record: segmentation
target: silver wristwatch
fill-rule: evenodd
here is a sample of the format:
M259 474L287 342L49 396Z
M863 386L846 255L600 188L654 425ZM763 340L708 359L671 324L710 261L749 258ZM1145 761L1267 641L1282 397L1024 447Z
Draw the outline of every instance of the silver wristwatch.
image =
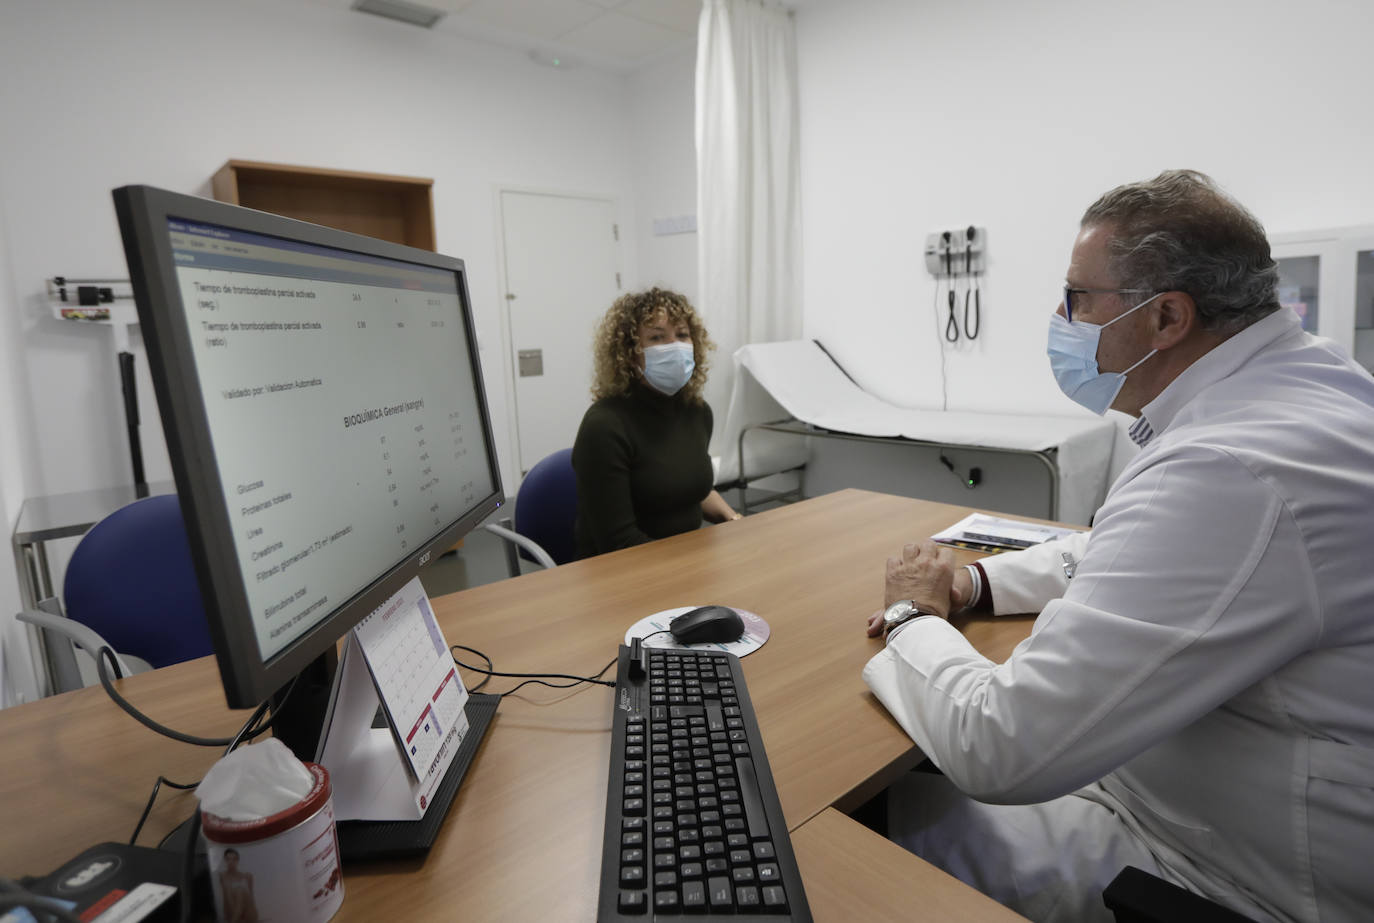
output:
M898 626L914 619L919 616L936 614L920 609L912 599L904 599L894 603L885 610L883 620L885 637Z

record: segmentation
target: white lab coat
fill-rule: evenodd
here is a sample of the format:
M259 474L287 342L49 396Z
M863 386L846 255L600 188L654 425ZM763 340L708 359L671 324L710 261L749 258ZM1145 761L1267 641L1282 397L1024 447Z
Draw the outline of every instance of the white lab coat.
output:
M1032 633L1001 666L984 659L944 620L923 617L903 628L864 670L869 685L924 751L961 790L984 802L1027 804L1074 794L1111 807L1126 834L1144 844L1168 877L1258 917L1349 922L1374 918L1374 486L1374 380L1336 345L1301 332L1297 316L1285 308L1231 337L1184 372L1143 412L1156 435L1113 485L1090 534L984 561L997 613L1040 612ZM1071 582L1059 566L1067 548L1079 562Z

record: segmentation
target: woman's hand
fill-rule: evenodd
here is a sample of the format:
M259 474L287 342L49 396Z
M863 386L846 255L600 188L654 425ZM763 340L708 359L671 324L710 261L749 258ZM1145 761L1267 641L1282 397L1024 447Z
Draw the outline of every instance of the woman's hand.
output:
M737 513L717 491L712 490L701 504L704 518L714 523L719 523L738 520L743 518L741 514Z

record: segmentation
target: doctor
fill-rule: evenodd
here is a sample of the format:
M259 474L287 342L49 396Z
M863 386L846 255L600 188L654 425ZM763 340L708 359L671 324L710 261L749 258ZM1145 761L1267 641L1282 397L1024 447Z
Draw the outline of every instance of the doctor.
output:
M894 840L1034 920L1109 920L1100 892L1125 865L1134 865L1260 920L1367 921L1374 905L1374 684L1374 380L1339 347L1304 332L1296 313L1277 304L1277 269L1259 221L1200 173L1174 171L1108 192L1086 211L1071 255L1063 301L1050 321L1049 359L1067 396L1101 414L1110 407L1136 417L1129 434L1142 448L1111 489L1090 533L955 570L949 550L927 542L909 545L887 563L887 610L870 617L869 633L887 642L864 670L867 683L944 775L913 773L889 790L889 834ZM981 657L945 619L966 606L1002 613L1039 613L1032 635L1000 666Z

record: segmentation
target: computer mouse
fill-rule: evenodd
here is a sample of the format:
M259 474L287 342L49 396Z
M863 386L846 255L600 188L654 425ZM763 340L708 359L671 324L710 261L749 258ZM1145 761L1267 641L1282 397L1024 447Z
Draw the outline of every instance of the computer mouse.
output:
M677 642L685 645L713 642L727 643L738 640L744 634L744 623L740 616L731 608L715 605L710 605L693 609L674 618L669 623L669 631Z

